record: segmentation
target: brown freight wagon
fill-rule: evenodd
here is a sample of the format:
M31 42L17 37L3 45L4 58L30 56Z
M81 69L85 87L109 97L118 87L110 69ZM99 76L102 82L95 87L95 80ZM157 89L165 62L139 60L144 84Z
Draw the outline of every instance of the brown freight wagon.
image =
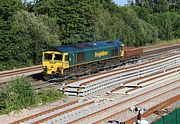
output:
M127 58L136 58L140 57L143 53L143 48L131 47L125 47L124 50L124 57Z

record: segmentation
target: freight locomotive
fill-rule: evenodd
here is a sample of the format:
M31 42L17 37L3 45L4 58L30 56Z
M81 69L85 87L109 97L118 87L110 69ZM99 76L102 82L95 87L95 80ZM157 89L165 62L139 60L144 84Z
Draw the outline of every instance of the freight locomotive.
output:
M42 60L44 77L46 80L53 77L57 75L63 77L72 77L94 73L111 68L124 64L128 62L133 62L137 61L140 56L143 52L143 48L138 48L124 47L124 45L122 41L118 40L114 40L112 41L103 41L95 42L81 43L70 45L65 45L54 47L52 51L49 51L43 52Z

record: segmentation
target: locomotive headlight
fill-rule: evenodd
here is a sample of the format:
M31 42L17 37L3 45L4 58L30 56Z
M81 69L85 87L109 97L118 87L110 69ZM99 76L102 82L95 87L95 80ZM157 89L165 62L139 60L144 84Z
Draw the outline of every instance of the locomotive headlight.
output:
M43 66L44 69L47 69L47 66Z
M47 71L47 66L43 66L44 71Z

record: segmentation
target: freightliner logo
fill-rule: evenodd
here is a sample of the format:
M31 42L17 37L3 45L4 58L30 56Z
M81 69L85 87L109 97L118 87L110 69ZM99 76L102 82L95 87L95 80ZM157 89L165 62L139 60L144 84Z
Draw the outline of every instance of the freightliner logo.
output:
M106 56L108 53L108 51L102 51L100 52L95 52L95 57L99 57Z

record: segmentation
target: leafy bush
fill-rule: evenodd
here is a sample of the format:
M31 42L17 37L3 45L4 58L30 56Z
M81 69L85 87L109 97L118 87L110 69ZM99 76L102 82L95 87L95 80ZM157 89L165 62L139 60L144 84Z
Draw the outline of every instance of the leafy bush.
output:
M61 98L65 96L59 92L55 89L54 88L50 89L43 90L38 92L35 91L30 82L27 78L23 77L19 78L16 78L9 83L5 88L1 89L0 90L0 114L3 114L8 113L14 110L19 110L25 108L31 107L39 104L51 102L61 99Z
M0 108L0 113L7 113L13 110L18 110L24 108L26 108L30 106L35 105L35 95L34 90L32 86L26 78L22 77L23 78L17 78L11 81L5 88L0 91Z

